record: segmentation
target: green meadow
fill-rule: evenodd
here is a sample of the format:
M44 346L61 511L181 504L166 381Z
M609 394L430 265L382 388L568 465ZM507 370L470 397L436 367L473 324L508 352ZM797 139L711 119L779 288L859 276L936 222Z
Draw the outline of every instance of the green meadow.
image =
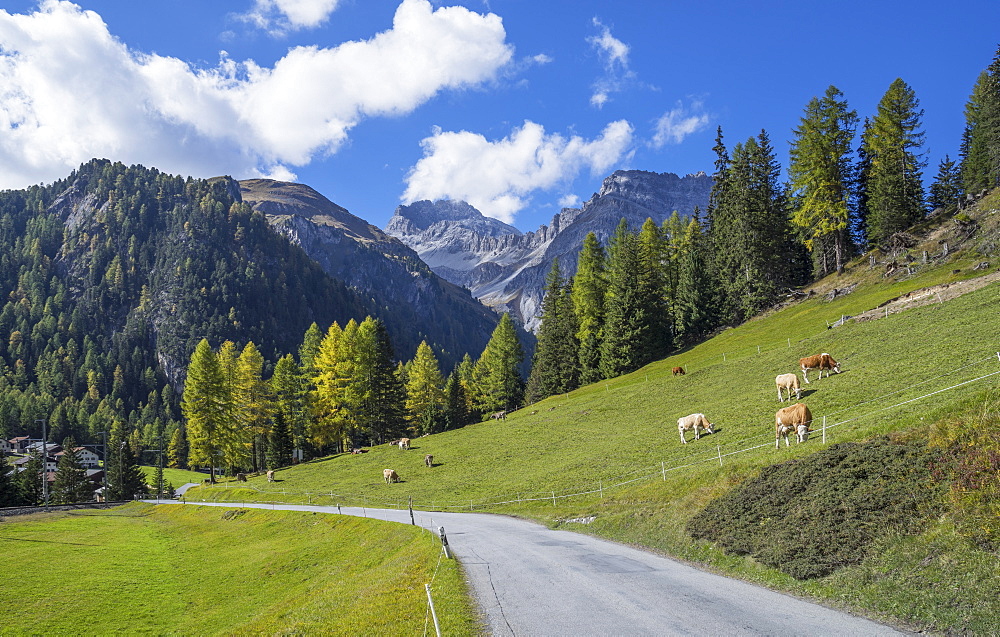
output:
M411 499L416 508L502 512L536 519L548 524L641 545L715 570L910 627L949 631L961 625L975 632L1000 631L1000 588L996 554L981 550L957 534L946 514L917 536L888 535L864 562L821 578L799 581L746 557L726 554L711 543L690 538L684 526L712 500L771 465L810 454L837 442L860 441L887 434L923 437L934 422L981 409L988 391L1000 385L1000 285L995 283L947 301L925 305L869 321L826 327L843 316L862 313L911 290L970 278L971 257L893 281L865 264L819 290L859 280L855 292L830 301L821 293L724 332L708 341L630 374L547 399L509 415L506 421L492 421L413 440L409 452L383 444L364 453L319 459L277 472L277 483L255 477L243 488L203 487L188 492L188 499L287 502L402 507ZM842 373L803 385L802 398L816 419L809 442L774 448L774 413L779 407L773 377L796 370L799 357L828 351L841 363ZM701 411L716 425L715 433L681 444L676 418ZM403 482L386 486L381 476L384 468L396 469ZM685 376L670 375L676 364L686 368ZM424 454L434 455L434 468L424 466Z
M435 535L416 527L345 516L214 507L132 504L113 509L50 513L0 520L0 569L12 577L0 590L0 605L6 609L0 633L7 635L52 634L346 634L411 635L424 633L428 616L425 584L432 583L435 610L446 634L477 634L476 614L467 597L459 566L454 560L440 559L441 547Z

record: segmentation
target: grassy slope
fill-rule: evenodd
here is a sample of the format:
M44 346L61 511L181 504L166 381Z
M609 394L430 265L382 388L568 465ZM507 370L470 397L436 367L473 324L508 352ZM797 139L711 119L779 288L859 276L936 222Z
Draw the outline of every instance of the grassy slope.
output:
M454 561L442 560L436 573L441 546L434 535L417 528L366 519L284 512L131 504L117 509L0 520L0 545L13 550L0 551L0 571L16 574L16 586L0 586L0 607L19 611L4 613L2 634L104 634L145 632L183 634L421 634L427 606L424 584L431 581L438 617L452 635L476 633L475 615L465 595L461 574ZM25 564L44 564L44 568L24 568Z
M208 477L208 474L180 469L164 468L164 485L172 484L176 488L188 483L202 483L204 479ZM156 467L146 466L141 466L140 468L145 476L147 484L153 486L153 481L155 477Z

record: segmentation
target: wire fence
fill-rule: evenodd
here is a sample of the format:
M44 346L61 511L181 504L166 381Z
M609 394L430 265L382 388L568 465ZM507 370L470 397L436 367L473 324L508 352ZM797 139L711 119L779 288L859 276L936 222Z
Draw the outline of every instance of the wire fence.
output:
M525 503L551 501L554 506L558 501L572 498L597 496L603 498L606 493L632 485L657 479L666 480L669 474L709 463L717 463L722 466L727 458L771 448L775 445L775 438L769 433L747 435L692 454L687 447L683 457L666 459L655 465L647 465L585 487L568 490L555 490L525 491L488 500L444 501L429 499L419 503L420 508L435 510L473 511ZM824 445L832 431L840 427L947 392L961 389L1000 375L1000 352L988 356L870 399L862 401L829 414L813 421L813 435L820 434ZM253 484L241 484L240 487L255 490L258 496L273 496L273 501L253 500L262 503L284 503L279 498L288 498L287 502L300 502L304 496L308 504L372 508L405 509L412 505L409 497L377 497L357 494L315 491L269 490ZM860 414L850 415L853 411L872 404L886 401L905 392L948 378L952 379L948 385L935 388L920 395L875 408ZM999 368L955 383L955 375L975 367L994 364ZM762 427L762 431L773 431L773 421ZM839 415L850 416L832 422ZM213 498L200 497L201 501L212 501ZM233 485L216 485L223 488Z

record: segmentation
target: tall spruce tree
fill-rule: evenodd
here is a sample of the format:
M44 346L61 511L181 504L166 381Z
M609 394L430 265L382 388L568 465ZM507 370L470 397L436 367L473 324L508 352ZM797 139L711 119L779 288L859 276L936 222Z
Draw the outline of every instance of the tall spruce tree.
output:
M524 355L513 320L508 313L504 313L485 348L472 370L473 401L477 411L484 413L495 411L515 409L521 405L524 392L524 382L520 374L520 368Z
M120 501L131 500L135 495L147 493L148 489L143 473L140 469L134 453L130 448L128 440L130 434L126 425L120 421L116 421L112 428L109 441L108 456L105 462L105 468L107 479L107 500L112 501Z
M763 310L775 301L779 287L789 284L791 276L785 255L790 245L790 227L784 190L779 183L780 168L766 132L762 131L758 136L734 147L732 159L726 169L725 186L716 199L711 215L711 236L719 280L725 293L724 315L728 321L741 322Z
M868 246L869 190L872 161L866 141L871 135L871 121L867 116L864 120L857 150L857 160L855 167L853 182L853 195L854 209L853 222L850 230L854 243L859 246Z
M357 422L361 435L373 444L378 444L390 438L400 436L405 428L405 407L406 395L405 386L397 375L393 349L387 329L383 321L368 316L358 327L357 362L354 381L357 398Z
M293 441L291 431L283 414L280 410L276 410L274 416L274 422L268 434L267 461L267 468L271 470L291 465L293 460Z
M849 240L849 221L852 167L850 157L858 118L856 112L849 109L841 91L831 84L822 98L812 98L807 105L799 126L793 130L794 138L791 144L789 171L795 210L791 221L805 233L805 245L813 253L818 275L825 275L832 271L842 272ZM833 264L827 262L828 245L833 253Z
M932 209L942 209L950 212L956 210L961 200L963 194L961 173L955 162L947 155L939 163L937 175L929 190L928 202Z
M637 246L639 261L638 279L640 303L645 309L648 327L642 358L647 362L665 357L669 352L673 342L673 321L671 313L672 298L668 297L668 245L662 229L655 224L651 218L647 218L640 230L637 239Z
M923 112L914 91L901 79L897 78L890 86L880 101L865 142L867 154L871 157L871 169L868 181L869 243L879 246L893 234L907 229L925 215L924 196L921 171L925 164L921 154L924 134L920 129Z
M718 285L713 276L714 271L707 238L702 229L696 214L689 222L680 249L678 286L676 296L676 333L677 345L681 346L705 335L718 324Z
M444 390L445 397L444 418L445 429L449 430L463 427L470 422L469 403L466 389L459 376L457 368L447 378Z
M20 506L22 503L20 491L12 468L4 454L0 452L0 507Z
M535 402L548 396L570 391L579 385L579 369L576 315L572 305L572 297L568 282L564 279L560 270L558 259L554 259L552 267L547 277L547 282L542 304L541 324L538 330L536 346L526 390L526 401Z
M984 189L994 188L1000 185L1000 47L988 68L979 75L965 109L966 125L962 137L961 170L964 192L977 193Z
M303 368L298 365L290 353L278 360L270 380L271 389L275 402L274 409L276 413L280 413L285 424L290 430L293 449L305 450L307 446L307 433L309 429L309 388Z
M63 441L63 451L58 463L52 487L51 502L58 504L70 504L90 501L94 499L94 487L86 475L86 470L81 463L74 438L70 437Z
M651 346L652 338L649 311L640 281L640 271L643 265L640 255L637 236L629 231L626 221L623 217L609 243L609 285L605 299L605 321L601 346L600 368L603 378L612 378L635 370L651 360Z
M594 232L589 232L585 238L578 259L577 272L573 280L572 291L572 301L578 324L576 336L579 343L578 357L582 384L596 382L602 378L600 367L600 344L603 338L604 306L607 288L606 255Z
M44 465L40 451L34 450L29 453L29 458L22 470L16 476L16 481L21 503L27 506L41 504L43 500L42 474Z

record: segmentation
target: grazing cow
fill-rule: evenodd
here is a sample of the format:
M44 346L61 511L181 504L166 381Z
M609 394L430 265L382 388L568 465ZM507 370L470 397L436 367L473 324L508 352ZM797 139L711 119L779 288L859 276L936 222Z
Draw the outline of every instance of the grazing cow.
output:
M245 473L238 473L236 477L237 477L237 481L241 482L245 482L247 481L247 477Z
M267 481L270 483L274 482L275 480L274 476L275 472L274 470L268 470L266 476L267 474Z
M409 449L409 445L410 439L408 438L401 438L398 443L399 448L402 450L407 450Z
M808 426L813 419L811 412L805 404L797 403L791 406L780 409L776 412L775 418L776 450L780 445L780 441L783 437L787 446L791 446L788 438L789 434L796 433L797 442L804 442L809 431Z
M815 369L819 369L819 378L823 378L823 371L826 371L828 378L831 371L840 374L839 363L832 358L829 354L825 352L821 354L800 358L799 362L805 383L809 384L807 376L808 371Z
M495 420L506 420L507 412L508 411L500 411L493 414L492 414L491 418Z
M672 368L672 375L676 376L679 375L685 375L685 371L682 367L678 366Z
M786 390L788 395L789 401L794 390L797 400L800 399L801 391L797 375L793 373L789 373L776 376L775 381L778 394L779 402L784 402L782 395L782 389Z
M390 484L392 481L397 483L401 481L398 475L395 470L391 469L384 469L383 474L386 484Z
M700 413L695 413L678 419L678 429L682 443L686 444L685 431L694 429L696 440L700 438L700 429L703 429L712 435L714 432L714 425L708 421L704 414Z
M433 456L430 454L426 454L425 457L425 464L428 468L432 468L433 466Z

